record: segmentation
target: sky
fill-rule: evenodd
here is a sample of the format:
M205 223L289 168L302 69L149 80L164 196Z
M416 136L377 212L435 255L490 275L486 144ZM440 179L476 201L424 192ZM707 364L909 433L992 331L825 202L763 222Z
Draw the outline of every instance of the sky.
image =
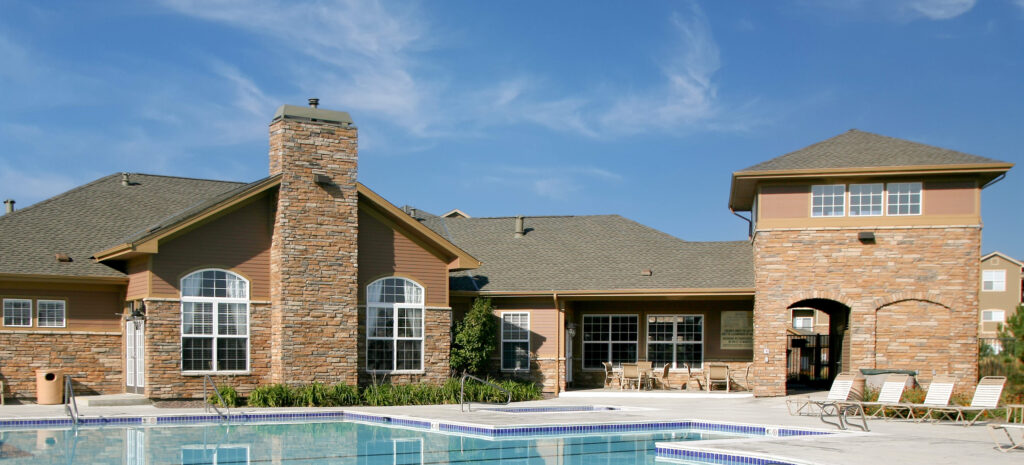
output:
M856 128L1019 164L1003 180L983 191L983 253L998 250L1024 259L1024 216L1021 205L1024 171L1024 0L891 0L667 1L649 2L451 1L436 2L194 0L75 2L0 1L0 179L0 197L16 199L19 209L110 173L133 172L249 182L267 176L267 125L279 104L304 105L308 97L320 98L320 108L349 111L359 129L359 180L397 205L409 204L436 214L456 208L475 216L618 214L689 241L746 240L747 224L728 211L730 173Z

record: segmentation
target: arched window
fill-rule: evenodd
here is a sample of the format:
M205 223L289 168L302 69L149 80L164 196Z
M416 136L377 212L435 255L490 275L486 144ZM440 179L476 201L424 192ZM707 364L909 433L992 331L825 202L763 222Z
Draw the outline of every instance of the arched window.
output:
M195 271L181 280L181 300L182 308L181 342L182 372L246 372L249 368L249 282L231 271L215 269Z
M408 279L393 277L376 280L368 286L366 295L367 305L367 370L374 372L418 372L423 370L424 296L423 287Z

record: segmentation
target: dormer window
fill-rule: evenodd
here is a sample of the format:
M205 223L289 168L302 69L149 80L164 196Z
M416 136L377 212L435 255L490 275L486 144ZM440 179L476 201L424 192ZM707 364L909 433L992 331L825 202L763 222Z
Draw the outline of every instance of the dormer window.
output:
M882 183L875 183L871 184L850 184L850 207L849 216L881 216L883 213L883 200L884 192Z
M907 183L887 183L888 199L888 207L887 214L892 216L901 215L917 215L921 214L921 194L922 184L919 182L911 182Z
M812 217L822 217L845 216L845 184L836 184L834 185L812 185Z

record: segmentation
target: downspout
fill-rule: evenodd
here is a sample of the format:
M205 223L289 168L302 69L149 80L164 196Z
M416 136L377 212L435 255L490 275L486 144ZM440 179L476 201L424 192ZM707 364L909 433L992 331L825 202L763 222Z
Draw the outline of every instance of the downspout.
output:
M562 363L558 354L559 350L563 352L561 359L564 358L564 330L565 332L564 315L556 335L557 346L556 347L556 375L555 392L556 398L560 392L560 389L562 377L562 370L559 369ZM559 306L557 292L552 291L553 302L556 310L556 316L562 313L561 309Z
M744 217L738 213L731 207L730 208L730 212L734 215L742 219L748 223L748 237L752 237L753 233L753 224L751 219L749 218Z

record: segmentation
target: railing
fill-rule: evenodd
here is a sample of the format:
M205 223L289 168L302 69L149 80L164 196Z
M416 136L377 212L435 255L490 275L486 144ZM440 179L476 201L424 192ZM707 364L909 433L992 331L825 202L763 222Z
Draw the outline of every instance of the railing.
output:
M216 413L225 419L229 419L230 410L219 391L219 388L209 375L204 375L203 384L203 393L204 409L206 413L210 413L210 408L212 407ZM210 402L208 392L208 386L212 388L221 405L224 406L225 412L222 412L217 406Z
M826 383L831 379L830 366L831 355L830 350L830 335L789 335L787 347L787 366L788 372L787 381L811 385Z
M508 405L511 401L512 396L510 391L496 384L478 377L464 373L461 378L460 383L460 409L463 413L469 404L464 401L464 397L465 383L467 378L472 379L495 388L507 395L507 399L504 405Z
M79 417L79 413L77 405L77 401L72 384L72 379L70 375L65 375L64 397L65 403L65 409L67 413L72 419L73 425L77 425Z

